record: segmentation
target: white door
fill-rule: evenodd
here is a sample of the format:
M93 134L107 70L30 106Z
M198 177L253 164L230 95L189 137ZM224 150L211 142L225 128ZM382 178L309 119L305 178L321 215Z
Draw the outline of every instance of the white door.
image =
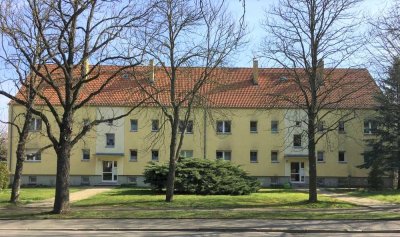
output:
M295 182L302 183L305 181L304 174L304 162L291 162L290 170L291 174L291 182Z
M103 173L102 178L103 176L103 182L116 182L118 177L117 174L117 161L103 161Z

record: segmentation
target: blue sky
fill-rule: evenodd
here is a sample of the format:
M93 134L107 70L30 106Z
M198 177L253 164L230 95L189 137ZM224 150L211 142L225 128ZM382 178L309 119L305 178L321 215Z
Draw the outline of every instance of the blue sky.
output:
M235 58L230 66L243 67L248 67L252 66L252 60L255 55L257 55L258 48L261 41L265 34L260 23L264 17L265 10L272 4L276 4L280 0L246 0L246 20L248 27L248 34L249 43ZM392 0L366 0L361 4L359 6L359 10L361 15L371 16L377 14L394 1ZM9 100L7 98L0 96L0 120L7 120L8 116L8 109L7 104ZM237 15L241 13L241 3L237 0L228 0L233 13ZM260 61L260 67L269 67L272 65L267 65ZM0 76L5 74L1 73Z

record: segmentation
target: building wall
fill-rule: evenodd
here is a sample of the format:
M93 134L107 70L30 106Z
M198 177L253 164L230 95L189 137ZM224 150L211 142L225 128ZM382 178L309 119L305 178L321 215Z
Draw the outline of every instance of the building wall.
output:
M308 179L308 162L306 145L300 148L293 148L293 134L301 133L306 126L305 121L298 128L294 123L299 119L304 121L304 114L296 110L276 109L219 109L205 112L201 109L195 109L192 119L194 124L193 133L185 135L182 150L193 150L193 156L199 158L216 159L216 151L231 151L231 162L242 166L249 174L260 178L265 185L289 182L292 162L304 162L305 183ZM134 177L140 177L136 184L143 184L141 176L145 167L151 160L151 150L159 150L159 162L167 162L169 157L169 125L161 111L156 108L142 108L135 111L126 117L114 122L113 125L101 124L88 133L86 137L75 145L71 155L71 174L74 178L74 184L80 183L82 175L90 177L90 184L102 183L103 161L118 161L117 169L118 183L126 183ZM351 177L365 179L368 170L356 168L363 162L362 154L365 144L365 139L370 139L371 135L363 135L363 119L372 116L373 112L360 110L349 114L353 116L351 120L345 123L345 133L340 133L336 130L321 138L317 145L317 151L324 151L325 161L317 163L318 176L325 178L327 184L337 184L339 178L346 178ZM42 151L41 162L26 162L24 168L24 176L38 175L42 181L47 177L50 185L56 171L56 156L52 148ZM80 129L85 119L106 118L126 112L128 108L120 107L116 108L98 107L85 107L76 113L74 121L74 130ZM37 148L50 144L46 136L43 123L42 131L32 132L29 137L27 148ZM12 149L8 156L12 173L15 166L15 152L17 141L15 128L9 133ZM231 132L227 134L216 133L216 121L231 121ZM115 145L112 149L105 146L105 133L115 133ZM335 123L340 114L331 113L323 118L327 125ZM23 111L23 107L14 105L10 109L10 114L15 117ZM151 132L151 123L152 119L158 119L161 129L157 132ZM138 131L130 131L130 119L138 120ZM130 161L130 149L138 150L138 161ZM90 149L90 160L82 160L82 149ZM250 151L257 151L258 157L257 162L250 162ZM250 121L257 121L257 132L250 132ZM338 162L338 151L345 151L345 162ZM278 121L278 132L271 131L271 121ZM279 152L277 161L271 161L271 151ZM302 145L307 143L303 135ZM22 118L16 121L22 123ZM54 128L55 123L51 121Z

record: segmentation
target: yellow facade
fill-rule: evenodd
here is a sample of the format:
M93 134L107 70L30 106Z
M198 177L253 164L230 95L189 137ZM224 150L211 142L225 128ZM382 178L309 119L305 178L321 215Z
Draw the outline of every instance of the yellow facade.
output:
M216 159L217 152L223 152L230 153L231 162L240 165L252 176L259 177L265 186L293 181L294 173L305 176L297 183L307 183L308 169L306 139L302 139L300 147L293 148L293 135L305 129L302 113L296 110L282 109L257 109L227 108L208 111L201 109L195 109L192 119L194 124L192 133L186 134L182 149L186 151L193 151L193 157L199 158ZM71 183L77 185L84 183L98 184L110 181L105 179L104 166L108 165L110 173L115 176L111 181L116 183L123 183L136 182L141 186L143 180L142 176L144 168L152 159L152 150L158 150L159 162L168 162L169 149L169 128L160 110L156 108L141 108L133 112L128 116L111 124L101 124L92 130L78 143L74 146L71 156ZM345 132L341 133L336 129L322 138L317 145L317 151L323 152L324 160L317 163L318 176L322 178L326 185L338 185L341 179L350 177L363 180L367 177L367 170L357 168L363 161L362 154L365 148L365 140L371 136L363 133L364 120L370 116L372 112L359 110L352 113L353 119L345 123ZM53 148L49 148L41 153L41 161L26 161L24 167L24 182L28 183L34 180L38 183L51 185L55 184L56 158ZM101 116L106 118L129 110L124 107L98 107L92 106L80 110L75 116L73 125L76 132L86 119L92 120ZM27 149L35 150L51 143L45 135L44 123L41 130L30 133ZM9 166L14 173L15 161L15 152L17 144L17 133L15 129L10 127L9 133L11 151L8 156ZM232 129L227 133L217 133L217 121L229 121ZM16 105L10 105L10 121L24 111L23 107ZM114 134L114 147L106 147L107 134ZM333 124L338 116L333 114L326 117L324 121L326 125ZM152 131L152 120L159 120L160 130L156 132ZM257 131L250 132L250 121L257 122ZM131 120L137 120L137 131L131 131ZM90 159L83 159L83 150L90 150ZM344 151L344 161L338 162L338 151ZM137 154L137 160L130 160L131 150L135 150ZM271 121L277 121L277 131L271 131ZM250 161L250 152L257 152L257 160ZM277 152L277 160L271 160L271 152ZM295 115L299 117L300 124L296 126L297 119L289 119ZM300 171L292 172L297 164ZM22 117L16 121L22 124ZM57 126L51 120L53 128Z

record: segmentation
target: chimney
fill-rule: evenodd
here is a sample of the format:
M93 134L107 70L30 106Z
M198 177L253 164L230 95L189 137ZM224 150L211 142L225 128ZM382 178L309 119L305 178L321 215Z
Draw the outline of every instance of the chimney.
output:
M253 73L252 80L254 85L258 85L259 74L258 71L258 60L255 58L253 58Z
M84 69L83 73L85 81L88 77L88 76L90 69L89 58L86 58L83 63L84 65L83 64L84 68L82 69Z
M320 59L317 64L317 82L318 80L321 84L323 82L324 70L324 63L323 59Z
M154 60L152 59L150 59L149 64L149 79L150 83L154 83L155 79L154 72Z

